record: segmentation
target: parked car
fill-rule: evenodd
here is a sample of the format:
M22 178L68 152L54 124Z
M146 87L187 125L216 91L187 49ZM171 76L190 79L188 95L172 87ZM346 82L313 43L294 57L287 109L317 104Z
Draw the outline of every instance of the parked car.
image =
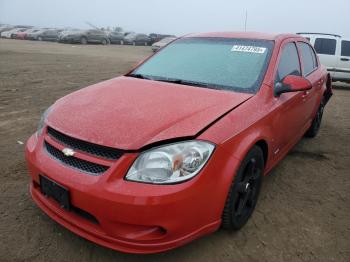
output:
M262 177L281 161L303 135L314 137L320 129L323 111L332 93L330 76L325 67L320 64L313 48L304 37L296 35L276 35L253 33L206 33L186 36L175 41L125 75L85 88L59 99L43 114L36 132L27 140L25 152L31 178L30 187L32 198L46 214L71 231L98 244L117 250L134 253L153 253L172 249L216 230L220 227L237 230L244 226L252 214L257 202L262 182Z
M45 31L49 29L39 29L32 32L28 33L27 32L26 39L31 40L39 40L38 37Z
M146 45L144 46L150 45L150 41L151 41L148 35L145 34L131 33L124 37L124 44L131 45L135 45L133 46L140 45Z
M65 36L70 34L74 34L79 31L81 31L80 29L70 28L69 29L65 29L60 32L58 36L59 40L58 40L59 42L61 38Z
M26 28L15 28L13 29L12 29L8 31L1 32L1 36L2 38L6 38L11 39L9 38L14 38L17 33L22 32L28 29Z
M91 29L89 30L69 31L64 33L60 35L59 40L59 42L72 43L79 43L83 44L92 43L100 43L104 45L108 44L109 42L108 36L104 31L95 29Z
M0 27L0 34L3 32L12 30L13 28L14 30L14 26L8 25L3 25L1 26Z
M30 28L32 29L28 29L22 32L17 32L19 33L14 34L14 36L16 39L20 39L22 40L27 39L27 35L33 33L37 32L41 29L35 28Z
M175 37L174 35L170 35L162 34L151 33L150 35L149 33L150 40L150 44L152 44L158 42L167 37Z
M159 50L161 48L165 46L177 38L175 37L167 37L157 42L152 44L152 48L153 52L155 52Z
M108 33L108 38L110 43L115 44L123 44L124 34L123 32L117 32L111 31L113 32Z
M36 36L36 39L39 41L58 41L58 37L59 35L62 30L58 29L47 29L49 30L44 30L39 32Z
M108 34L109 42L113 44L124 44L124 38L129 34L131 33L129 32L117 32L113 31Z
M348 39L342 37L338 35L331 34L313 33L298 33L307 38L314 47L319 57L322 64L326 66L327 70L330 72L331 76L334 81L342 81L350 83L350 38Z

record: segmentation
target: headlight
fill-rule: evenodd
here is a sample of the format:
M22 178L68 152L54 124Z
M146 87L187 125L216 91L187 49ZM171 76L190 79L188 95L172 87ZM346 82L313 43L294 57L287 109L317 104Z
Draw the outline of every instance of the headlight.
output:
M45 111L42 115L39 121L37 129L37 136L38 138L41 134L45 125L45 121L48 115L51 110L51 107L49 107L49 108L45 110Z
M169 184L176 183L187 180L198 174L210 157L215 147L213 144L202 141L186 141L152 149L148 151L141 153L127 173L126 178L127 180L147 183L162 184Z

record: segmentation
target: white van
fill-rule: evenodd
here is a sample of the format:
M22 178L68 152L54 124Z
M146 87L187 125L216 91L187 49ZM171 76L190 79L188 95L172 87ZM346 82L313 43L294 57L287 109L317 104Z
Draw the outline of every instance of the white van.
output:
M315 49L317 53L322 64L326 66L332 77L333 81L341 81L345 82L350 83L350 39L345 39L338 35L331 34L315 33L297 33L308 39Z

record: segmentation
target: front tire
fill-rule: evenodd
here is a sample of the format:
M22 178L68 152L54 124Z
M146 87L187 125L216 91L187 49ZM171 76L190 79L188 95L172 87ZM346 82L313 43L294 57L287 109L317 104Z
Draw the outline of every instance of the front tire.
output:
M230 188L222 216L222 227L225 229L234 230L238 230L244 226L252 214L254 210L259 196L264 168L264 158L263 153L260 147L254 146L248 153L241 163L241 164Z
M43 40L41 36L39 36L38 39L38 41L42 41Z
M311 138L315 137L318 133L320 129L321 124L324 110L325 104L324 100L322 100L316 114L315 118L314 118L310 127L305 134L305 136Z

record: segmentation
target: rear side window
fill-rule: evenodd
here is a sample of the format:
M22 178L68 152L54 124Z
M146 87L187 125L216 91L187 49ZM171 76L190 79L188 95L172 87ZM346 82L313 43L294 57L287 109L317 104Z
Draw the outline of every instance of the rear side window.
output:
M317 68L317 60L314 52L310 45L302 42L299 42L298 45L301 53L301 57L303 70L303 74L304 76L307 75L313 71Z
M341 44L341 56L350 56L350 41L347 41L343 40Z
M294 75L299 76L301 75L300 64L296 46L294 43L289 43L283 48L282 52L277 71L276 80L276 82L280 82L284 79L283 78L289 75Z
M335 55L336 47L336 41L335 39L321 38L316 38L314 46L317 53L320 54L331 55Z

